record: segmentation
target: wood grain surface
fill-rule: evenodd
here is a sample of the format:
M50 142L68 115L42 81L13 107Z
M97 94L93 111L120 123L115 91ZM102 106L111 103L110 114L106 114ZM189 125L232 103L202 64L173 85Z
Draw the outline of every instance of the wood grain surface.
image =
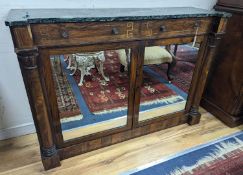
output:
M202 118L200 124L196 125L190 127L186 124L167 129L134 139L87 153L62 161L62 166L48 171L44 171L39 153L39 148L36 134L33 134L20 137L3 141L0 141L0 174L5 175L42 174L69 175L67 174L78 175L104 175L102 174L111 175L115 175L154 161L161 159L197 145L202 144L239 131L243 131L243 125L235 128L229 128L203 109L201 107Z

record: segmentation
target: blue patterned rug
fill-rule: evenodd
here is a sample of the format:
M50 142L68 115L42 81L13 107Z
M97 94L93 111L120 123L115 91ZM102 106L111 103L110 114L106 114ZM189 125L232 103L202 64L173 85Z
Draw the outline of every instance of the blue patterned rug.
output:
M243 175L243 131L221 138L217 140L189 149L177 154L167 158L164 158L155 162L142 166L128 172L122 173L122 175L225 175ZM163 149L163 147L160 148Z

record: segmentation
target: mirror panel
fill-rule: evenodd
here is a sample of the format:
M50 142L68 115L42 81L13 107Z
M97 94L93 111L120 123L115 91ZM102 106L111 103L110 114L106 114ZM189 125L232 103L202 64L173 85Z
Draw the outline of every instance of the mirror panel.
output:
M129 69L130 59L125 67L120 63L126 61L118 58L118 53L126 54L125 50L111 50L92 52L75 53L66 55L52 55L50 58L58 108L63 137L64 141L105 131L126 126L128 122L128 107L129 85L129 80L130 74Z
M186 105L189 91L191 84L192 77L195 66L197 59L198 52L200 45L197 43L193 48L191 44L185 44L183 45L155 46L145 48L145 52L143 68L143 78L140 95L139 117L138 121L141 122L169 114L175 113L184 110Z

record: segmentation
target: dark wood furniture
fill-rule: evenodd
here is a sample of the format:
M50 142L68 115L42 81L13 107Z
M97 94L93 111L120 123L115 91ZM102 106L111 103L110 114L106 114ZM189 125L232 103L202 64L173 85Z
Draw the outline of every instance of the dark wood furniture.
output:
M157 9L86 9L32 10L11 10L6 21L6 25L10 27L16 54L17 54L30 104L39 140L42 160L45 170L60 166L60 160L61 160L89 151L120 142L136 137L184 123L197 124L200 120L199 105L207 76L208 70L213 59L216 47L221 38L224 33L229 14L192 8L159 8ZM85 51L98 51L106 49L119 49L122 48L131 48L130 81L129 90L127 124L123 127L116 128L71 140L64 141L61 129L55 93L51 74L50 55L65 54L75 53ZM202 44L199 52L198 59L194 73L188 98L185 109L181 111L147 120L143 122L139 122L140 89L143 78L142 71L145 46L164 45L190 43L194 40L197 27L197 42Z
M227 26L227 32L219 46L219 49L217 53L210 72L209 74L208 81L203 97L203 99L201 103L203 107L221 120L225 123L230 127L234 127L243 124L243 1L241 0L219 0L215 8L217 10L231 12L234 14L230 19Z
M174 78L172 73L173 69L176 65L176 61L174 53L176 54L177 49L177 45L175 45L175 48L173 53L172 54L171 47L170 45L166 46L165 45L165 49L171 54L172 60L171 62L164 62L162 63L168 64L167 75L167 79L170 81L174 79L172 78ZM125 49L126 55L127 64L130 60L129 59L129 50L127 49ZM125 71L125 66L121 64L120 67L120 71L123 72ZM147 59L145 58L144 58L145 60ZM146 65L145 63L144 65Z

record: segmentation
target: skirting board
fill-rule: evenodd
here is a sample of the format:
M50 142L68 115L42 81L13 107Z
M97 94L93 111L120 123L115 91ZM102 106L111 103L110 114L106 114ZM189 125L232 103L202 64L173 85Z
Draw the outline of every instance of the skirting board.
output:
M0 140L4 140L10 138L16 137L28 134L34 133L36 132L35 128L34 123L27 123L20 125L4 129L1 129L0 132Z

